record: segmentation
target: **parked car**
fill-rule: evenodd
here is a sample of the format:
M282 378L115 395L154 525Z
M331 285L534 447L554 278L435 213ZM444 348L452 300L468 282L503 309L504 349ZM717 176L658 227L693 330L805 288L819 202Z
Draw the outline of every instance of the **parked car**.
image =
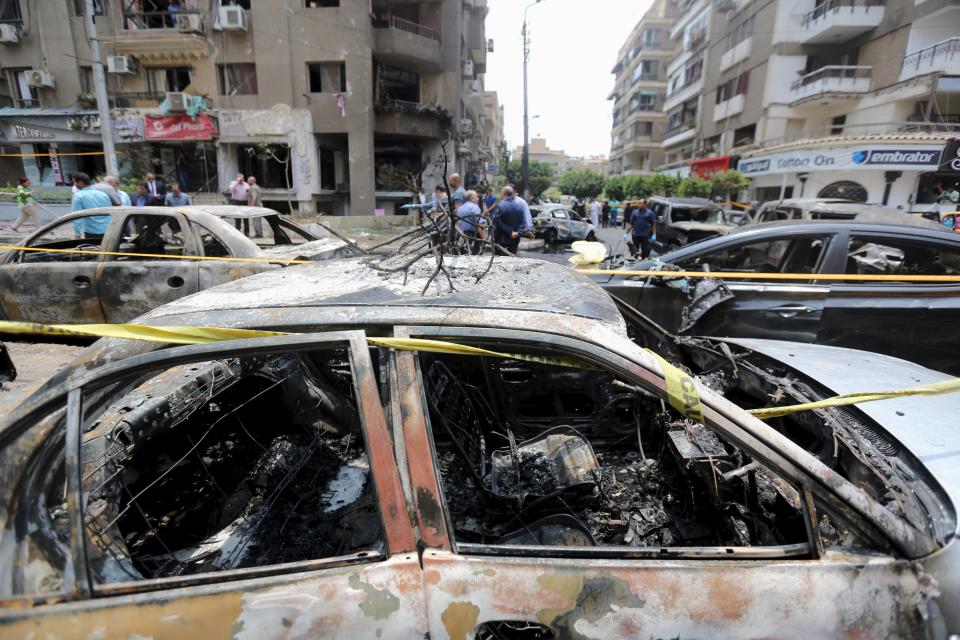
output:
M901 225L852 222L821 222L799 221L746 226L728 234L679 249L653 260L631 264L627 269L661 268L665 263L686 270L718 272L739 271L798 273L903 274L902 282L727 280L721 285L702 284L698 292L694 282L675 279L661 282L626 276L593 276L608 292L629 304L670 330L702 335L789 340L864 349L908 359L939 370L960 374L960 333L954 329L960 314L960 283L927 283L910 280L913 275L960 275L960 237L931 221L909 218Z
M207 288L257 272L278 268L279 264L141 257L134 255L98 255L70 254L42 251L8 251L0 257L0 317L16 321L86 323L125 322L162 304ZM342 256L346 251L345 242L320 238L269 209L220 206L193 206L189 207L115 207L82 211L63 216L20 241L20 246L42 249L104 250L112 252L215 257L319 260ZM262 248L219 217L234 213L244 216L261 216L266 222L268 248ZM73 224L80 219L107 215L110 220L103 238L85 239L76 237Z
M578 240L596 241L596 235L594 225L588 220L583 218L570 207L554 204L530 205L531 214L533 218L535 237L544 239L546 244L552 244L558 242L568 243Z
M768 222L796 220L832 220L845 221L854 220L898 223L916 217L906 212L890 207L872 204L859 203L841 199L821 198L772 200L763 204L749 223L756 224Z
M147 325L267 328L292 334L182 347L120 339L101 339L12 413L0 427L0 631L4 638L64 636L206 636L436 638L616 636L689 637L827 637L945 637L960 630L960 552L955 505L960 496L955 396L903 397L851 407L823 409L760 421L743 408L789 405L844 392L934 383L947 376L894 358L845 349L759 340L673 339L570 269L527 259L498 260L478 283L490 260L466 256L438 283L430 258L404 272L375 271L358 259L317 263L252 276L172 302L139 319ZM488 349L488 354L395 350L390 338L438 340ZM700 378L680 377L685 397L668 397L663 363L646 346Z
M693 242L725 233L737 227L728 220L724 211L716 202L702 198L671 198L655 196L648 199L647 205L656 215L656 228L657 242L662 250L669 250ZM625 215L630 216L630 208Z

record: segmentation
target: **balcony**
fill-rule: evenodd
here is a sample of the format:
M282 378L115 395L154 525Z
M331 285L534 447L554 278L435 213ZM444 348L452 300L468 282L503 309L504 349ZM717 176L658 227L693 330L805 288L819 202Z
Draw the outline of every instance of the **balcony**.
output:
M378 58L387 63L420 71L431 72L440 71L441 47L439 34L435 31L417 23L392 16L372 18L372 25L375 31L375 51Z
M703 78L701 76L677 88L673 93L666 96L663 106L664 110L668 111L686 101L699 95L703 88Z
M715 105L714 109L713 120L715 122L737 115L743 111L745 102L745 94L739 94Z
M908 78L933 72L941 72L946 75L960 75L960 37L955 37L940 42L921 50L907 55L902 62L900 81Z
M876 28L882 20L885 9L886 0L829 0L802 16L800 21L801 27L800 43L811 44L839 43Z
M39 108L41 104L39 99L14 99L14 106L17 108Z
M750 55L752 47L752 37L748 37L723 54L720 59L720 72L724 71L740 61L747 59Z
M141 63L191 62L206 59L208 55L208 43L204 33L206 26L199 11L182 10L174 12L127 12L124 16L124 26L114 35L101 35L101 41L111 46L116 55L135 55Z
M441 110L423 103L392 99L384 99L375 104L375 130L376 134L393 135L419 138L440 139L445 122L449 122L449 116Z
M851 66L832 65L823 67L803 76L791 84L792 101L790 107L814 98L829 95L834 98L856 97L869 91L871 80L871 66Z
M165 93L161 92L121 92L110 95L111 108L140 108L144 109L157 108L165 98Z
M697 123L696 116L688 116L681 121L673 125L669 125L665 133L665 137L661 145L665 149L681 143L691 140L696 136L697 128Z

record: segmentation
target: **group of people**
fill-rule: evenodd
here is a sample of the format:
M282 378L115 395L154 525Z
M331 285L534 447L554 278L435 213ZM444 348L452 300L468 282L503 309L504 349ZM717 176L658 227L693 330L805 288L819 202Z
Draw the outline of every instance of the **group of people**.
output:
M618 200L606 200L594 199L590 205L589 216L592 224L598 228L602 228L617 227L621 204ZM581 216L585 215L584 211L585 205L575 201L574 208Z
M454 173L447 177L452 193L448 196L444 186L436 186L428 211L432 214L448 209L457 219L457 228L470 240L470 252L475 255L482 252L483 242L492 234L498 253L505 255L517 253L521 239L533 233L534 224L528 203L517 194L515 185L509 184L501 189L499 197L490 189L474 190L464 190L460 174Z
M229 184L229 204L237 206L244 206L257 207L262 206L261 191L254 176L245 177L242 173L238 173L234 180ZM235 226L246 235L250 235L250 220L246 218L236 218ZM258 218L253 218L254 238L263 238L262 220Z

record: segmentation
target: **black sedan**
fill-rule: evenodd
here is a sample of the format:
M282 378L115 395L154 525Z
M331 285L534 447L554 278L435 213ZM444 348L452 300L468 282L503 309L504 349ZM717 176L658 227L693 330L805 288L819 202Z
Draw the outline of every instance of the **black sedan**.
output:
M725 280L725 288L714 281L696 283L689 279L616 276L593 276L610 293L671 330L711 336L765 338L859 348L904 358L938 370L960 375L960 283L931 283L911 279L918 275L960 275L960 237L923 220L908 220L906 224L797 221L750 226L667 253L657 260L630 265L630 269L645 269L665 263L690 271L867 274L903 275L903 280L881 282L801 280Z

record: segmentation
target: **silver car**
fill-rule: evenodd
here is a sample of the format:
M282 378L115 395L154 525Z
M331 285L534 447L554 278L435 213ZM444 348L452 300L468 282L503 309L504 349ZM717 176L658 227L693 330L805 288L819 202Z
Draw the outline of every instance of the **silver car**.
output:
M571 208L556 204L532 205L530 209L534 224L535 237L544 239L547 244L552 244L557 242L568 243L579 240L596 241L596 229L591 222L583 218Z

